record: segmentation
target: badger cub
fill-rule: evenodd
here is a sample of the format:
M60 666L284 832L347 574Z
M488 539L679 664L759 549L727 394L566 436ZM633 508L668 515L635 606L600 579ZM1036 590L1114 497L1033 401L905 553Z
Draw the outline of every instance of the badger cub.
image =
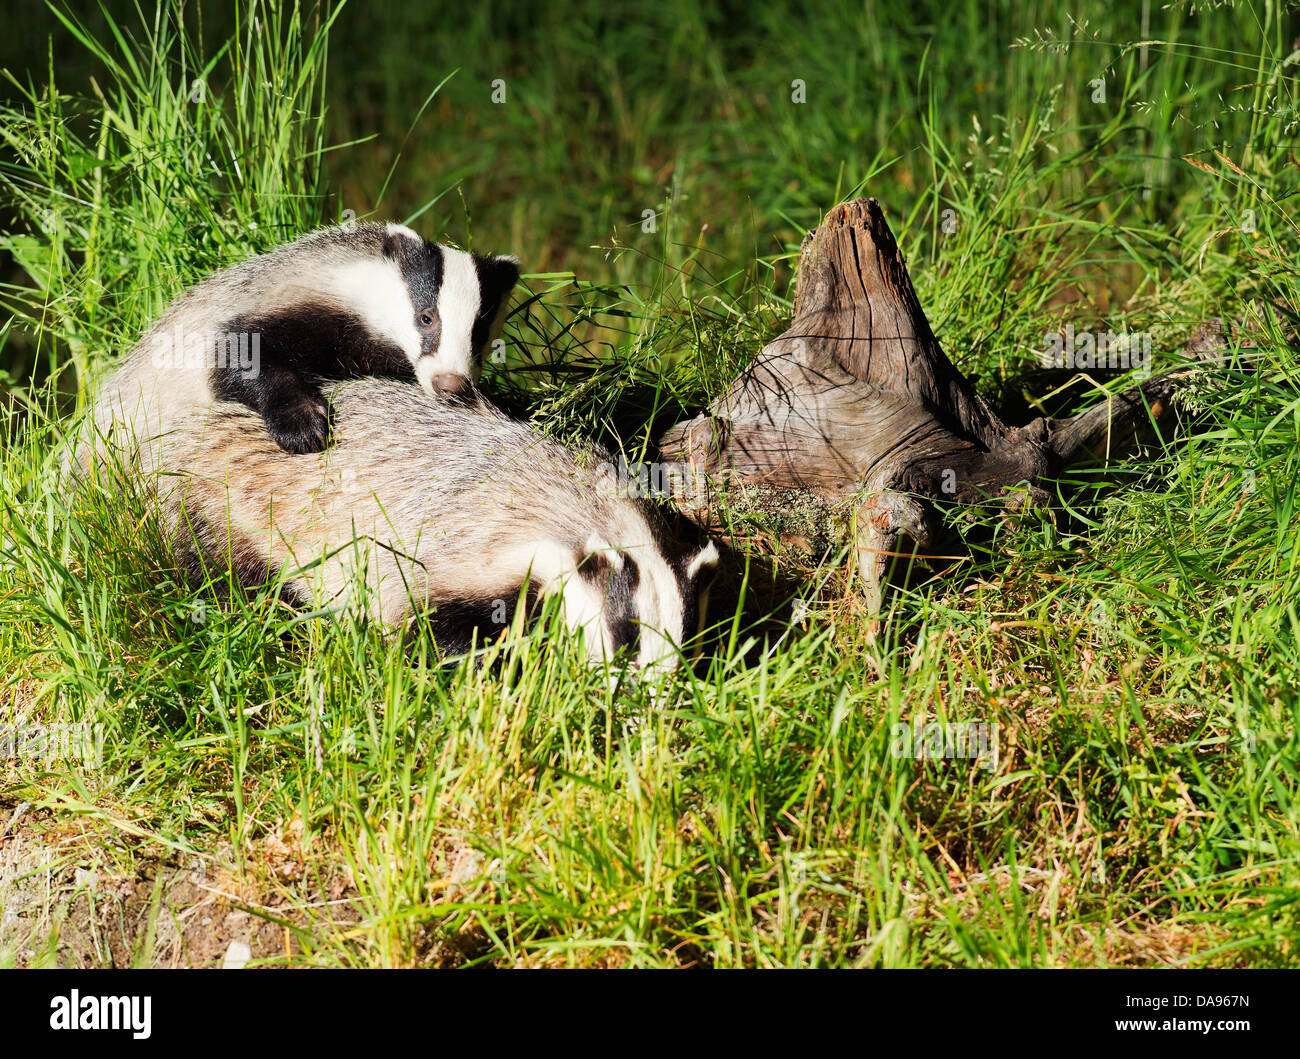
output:
M485 349L500 330L509 294L520 274L513 257L483 257L428 242L405 226L367 224L319 231L207 277L177 299L135 349L113 382L119 406L162 415L215 401L237 402L257 413L279 448L292 453L322 452L329 440L329 406L321 390L324 382L364 376L388 376L415 380L433 397L468 397L481 372Z

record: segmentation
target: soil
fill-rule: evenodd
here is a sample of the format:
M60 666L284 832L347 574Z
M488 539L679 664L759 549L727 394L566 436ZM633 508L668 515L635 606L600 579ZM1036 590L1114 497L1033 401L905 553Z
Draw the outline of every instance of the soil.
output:
M227 849L186 865L176 856L151 856L124 844L121 834L94 822L61 823L50 813L0 799L0 965L76 967L222 967L231 956L235 963L294 965L310 963L313 938L335 933L358 920L348 875L340 873L317 892L302 893L307 873L291 857L292 845L280 834L266 837L255 857L259 871L237 873Z

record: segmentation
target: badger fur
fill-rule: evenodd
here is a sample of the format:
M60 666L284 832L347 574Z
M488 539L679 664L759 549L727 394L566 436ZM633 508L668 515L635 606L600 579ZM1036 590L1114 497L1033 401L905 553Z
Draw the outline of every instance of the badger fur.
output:
M652 505L620 494L607 476L608 456L594 449L572 450L481 402L430 401L411 383L369 378L324 387L335 413L333 445L318 456L288 455L267 435L257 415L241 403L221 402L177 416L163 436L138 449L139 468L156 489L161 512L180 559L197 577L216 564L250 587L279 577L288 597L307 606L351 610L395 629L408 626L418 612L429 613L438 647L455 654L498 635L520 599L557 596L566 624L582 630L592 661L620 654L636 665L666 670L676 664L678 647L698 632L702 596L718 559L714 544L679 555Z
M319 231L209 276L179 297L135 347L107 385L96 416L101 434L123 426L140 437L152 436L162 418L219 401L240 403L259 415L278 448L295 453L319 452L327 446L330 420L320 381L374 375L414 379L431 395L466 395L481 372L484 350L500 328L510 291L520 275L515 258L478 256L428 242L402 225L363 224Z

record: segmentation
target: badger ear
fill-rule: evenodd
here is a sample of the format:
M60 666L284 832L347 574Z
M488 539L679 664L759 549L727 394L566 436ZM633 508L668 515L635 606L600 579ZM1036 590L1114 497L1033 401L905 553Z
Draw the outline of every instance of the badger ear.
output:
M708 573L710 581L719 563L719 553L713 541L709 540L697 553L686 561L685 568L686 577L692 581L704 573Z
M507 292L518 281L520 273L519 260L515 255L497 255L488 259L495 270L497 270L504 284L504 288Z
M591 561L599 561L617 570L622 568L624 560L624 554L613 546L597 531L593 531L582 550L585 554L582 558Z
M481 310L484 315L494 314L507 300L512 289L518 281L520 273L518 259L512 256L476 257L476 264L481 292Z
M399 259L402 248L403 236L395 232L390 229L384 239L382 246L382 252L385 257L392 259Z
M593 532L583 547L575 550L575 560L578 572L586 580L593 583L605 583L613 573L621 571L624 565L624 555L606 541L598 532Z

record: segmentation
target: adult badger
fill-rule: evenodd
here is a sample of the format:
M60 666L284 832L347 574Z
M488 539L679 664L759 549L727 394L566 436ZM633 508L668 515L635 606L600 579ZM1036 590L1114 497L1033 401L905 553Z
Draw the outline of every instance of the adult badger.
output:
M321 452L328 442L330 418L320 381L375 375L415 379L431 396L466 396L479 376L485 349L499 330L510 293L520 274L514 257L479 257L428 242L405 226L364 224L322 230L213 274L181 295L137 344L109 383L99 405L100 430L122 421L138 436L148 436L171 414L221 401L239 402L258 414L278 447L292 453Z
M585 630L585 646L593 662L621 652L635 665L662 670L675 666L680 646L695 635L718 553L712 543L679 555L652 503L631 499L615 487L607 455L595 449L571 450L482 402L431 401L411 383L370 378L325 387L335 411L334 444L318 456L289 455L269 438L256 414L241 404L226 401L176 417L161 436L139 446L134 458L160 500L160 510L180 559L196 577L214 566L231 569L244 585L264 583L282 572L288 598L304 605L354 610L391 628L406 628L419 610L427 613L440 649L454 654L496 636L510 619L525 584L530 601L557 595L567 625Z

